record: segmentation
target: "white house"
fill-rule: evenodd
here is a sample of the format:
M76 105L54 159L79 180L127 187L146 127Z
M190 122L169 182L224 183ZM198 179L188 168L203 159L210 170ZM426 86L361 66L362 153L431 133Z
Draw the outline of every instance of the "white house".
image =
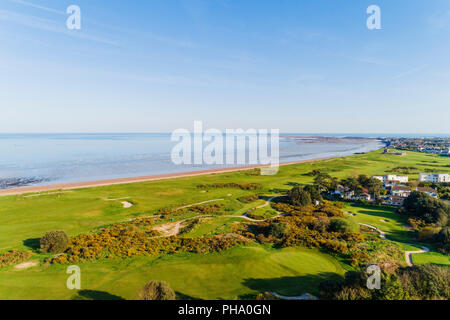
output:
M391 195L395 197L405 197L405 198L409 196L411 192L411 190L409 187L405 186L392 186L390 192L391 190Z
M450 175L445 173L420 173L419 176L419 181L422 182L450 182Z
M415 189L419 192L422 192L427 194L432 197L437 198L438 198L438 195L437 190L436 190L432 188L423 187L419 187Z
M384 183L387 181L397 181L401 183L407 183L408 181L408 176L401 176L390 174L386 175L375 175L371 177L377 179Z

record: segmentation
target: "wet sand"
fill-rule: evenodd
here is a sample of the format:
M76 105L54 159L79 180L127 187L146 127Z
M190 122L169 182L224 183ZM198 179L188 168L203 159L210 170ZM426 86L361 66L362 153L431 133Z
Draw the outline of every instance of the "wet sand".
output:
M162 180L186 177L198 176L219 173L233 172L266 167L270 167L270 165L254 165L250 166L245 166L226 168L203 170L180 173L163 174L137 177L123 178L112 179L92 181L78 182L59 184L40 186L35 186L15 188L0 190L0 196L15 195L30 193L44 192L56 190L66 190L105 186L121 184L125 184L141 182ZM315 159L281 163L278 165L283 166L302 163L320 161L335 158L333 157L326 158L319 158Z

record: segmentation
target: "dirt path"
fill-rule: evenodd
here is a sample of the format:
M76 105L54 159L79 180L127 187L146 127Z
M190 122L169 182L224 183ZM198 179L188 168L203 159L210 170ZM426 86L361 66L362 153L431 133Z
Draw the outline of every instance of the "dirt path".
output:
M35 261L29 261L31 262L26 262L19 264L14 267L16 269L27 269L38 265L39 264Z
M423 249L422 250L412 251L405 251L405 259L408 266L413 266L414 264L412 258L412 254L416 254L425 253L430 251L429 248L423 246L419 246ZM359 224L375 230L380 233L380 238L387 240L385 233L385 232L374 226L362 223L359 223ZM409 245L415 246L417 246L413 244L411 244Z
M380 234L380 238L386 240L386 237L385 232L374 226L362 223L360 223L358 224L372 229L376 231Z
M187 205L174 209L176 210L180 210L186 208L192 207L194 206L203 204L217 201L222 201L225 199L212 199L214 200L209 200L197 203Z
M168 237L176 235L180 232L181 227L183 223L189 220L203 218L218 218L223 217L234 218L238 218L243 219L254 222L264 222L284 215L279 212L277 216L265 219L260 220L249 218L246 214L242 215L221 215L215 216L211 215L203 216L198 216L187 218L179 221L158 225L152 229L159 232L163 235L152 237L155 238ZM211 200L205 201L202 202L188 205L175 209L177 210L190 207L197 205L211 202L216 201L225 200L223 199L215 199ZM273 199L277 198L282 196L275 196L270 198L263 204L252 210L262 208L269 205Z
M423 249L422 250L414 251L405 251L405 256L406 262L408 266L412 266L414 265L412 257L412 254L416 254L425 253L430 251L427 247L419 246Z

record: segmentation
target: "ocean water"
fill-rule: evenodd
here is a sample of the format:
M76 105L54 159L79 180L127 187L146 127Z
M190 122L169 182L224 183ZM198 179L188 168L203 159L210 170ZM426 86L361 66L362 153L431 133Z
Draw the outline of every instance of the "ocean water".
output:
M98 180L191 171L227 167L234 165L177 165L172 162L170 155L172 149L177 143L170 140L171 135L167 133L118 134L0 134L0 188ZM336 156L344 156L377 149L383 146L379 140L358 138L343 138L325 139L323 134L313 138L307 138L303 135L288 134L280 137L280 162L286 162ZM236 150L237 154L247 150Z

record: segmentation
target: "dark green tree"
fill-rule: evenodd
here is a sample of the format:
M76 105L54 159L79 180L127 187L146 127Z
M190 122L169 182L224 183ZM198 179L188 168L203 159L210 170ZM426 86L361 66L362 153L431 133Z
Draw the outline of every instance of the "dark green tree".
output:
M289 199L291 204L297 206L306 206L311 204L311 198L310 194L301 187L297 186L295 187L289 191L288 196Z

